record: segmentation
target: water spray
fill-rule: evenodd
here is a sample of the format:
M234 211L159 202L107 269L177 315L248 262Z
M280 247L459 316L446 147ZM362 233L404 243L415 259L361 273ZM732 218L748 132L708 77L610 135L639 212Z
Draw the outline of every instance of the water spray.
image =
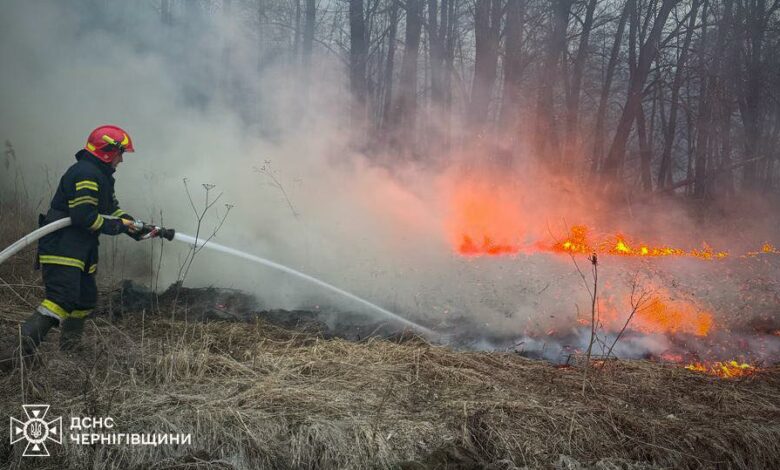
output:
M139 221L135 221L134 226L139 239L146 239L156 237L161 237L170 241L174 240L194 246L198 248L203 247L251 261L289 274L346 297L370 309L396 321L421 333L430 338L438 336L434 331L404 318L379 306L353 294L314 277L270 260L212 242L198 239L189 235L178 233L172 229L168 229ZM63 218L42 227L30 233L0 252L0 265L17 253L46 235L71 225L71 218Z
M213 250L245 259L289 274L339 294L359 303L382 315L393 319L424 334L428 337L432 337L436 335L434 331L415 323L351 293L323 281L314 277L267 259L263 258L212 242L203 240L198 240L194 237L176 232L173 240L175 240L199 247L205 247Z

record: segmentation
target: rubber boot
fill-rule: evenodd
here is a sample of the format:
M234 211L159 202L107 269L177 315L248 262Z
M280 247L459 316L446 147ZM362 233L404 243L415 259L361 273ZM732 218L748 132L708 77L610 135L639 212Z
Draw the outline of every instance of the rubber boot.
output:
M61 325L60 348L63 351L74 351L78 349L81 344L81 338L84 328L84 319L78 318L70 318L63 321Z
M58 325L59 321L56 319L42 314L36 311L27 319L21 327L22 345L22 351L24 356L33 355L48 332L51 328Z
M43 340L50 329L58 324L58 320L48 316L43 315L36 311L21 325L21 338L16 337L10 351L3 355L0 365L0 371L4 372L8 372L14 369L18 365L20 354L28 364L31 362L38 347ZM21 354L19 348L19 342L21 342Z

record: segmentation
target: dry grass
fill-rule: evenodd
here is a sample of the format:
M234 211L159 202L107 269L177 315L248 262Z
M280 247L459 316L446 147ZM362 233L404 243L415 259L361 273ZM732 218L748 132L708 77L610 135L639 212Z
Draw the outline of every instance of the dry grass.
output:
M142 322L136 315L117 327L97 319L88 325L85 350L77 355L63 355L56 350L56 334L43 348L42 361L24 381L26 403L50 403L54 414L66 416L113 416L120 432L192 432L192 446L54 446L54 457L34 462L52 468L249 468L483 467L490 464L495 468L544 467L579 468L579 463L607 468L702 467L777 468L780 458L780 371L776 368L742 381L712 379L677 367L643 362L613 362L593 376L584 398L581 394L581 372L576 369L563 369L509 354L457 352L413 339L400 343L378 340L354 343L336 339L328 340L263 324L216 323L190 324L158 320ZM0 381L4 415L20 415L21 387L18 372ZM28 461L20 459L22 449L2 441L0 460L13 468ZM3 334L13 331L5 322Z

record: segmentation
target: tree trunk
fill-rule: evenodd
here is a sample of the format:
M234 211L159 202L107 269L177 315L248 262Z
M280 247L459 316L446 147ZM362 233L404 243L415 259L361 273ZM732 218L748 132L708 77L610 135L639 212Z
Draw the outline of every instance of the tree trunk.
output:
M675 73L671 89L671 97L668 122L667 127L664 132L664 144L658 174L658 186L661 190L672 183L671 172L671 156L676 133L676 121L679 102L679 94L683 79L686 61L688 56L700 0L693 0L688 27L683 42L682 48L676 64Z
M570 11L573 0L555 0L551 3L553 8L551 26L547 44L545 59L543 64L536 110L536 128L535 133L536 141L535 145L537 157L549 164L556 162L559 158L557 129L554 113L554 89L557 79L561 74L560 65L566 46L566 36Z
M564 161L572 161L576 156L581 157L578 144L580 139L579 124L579 108L584 66L589 52L589 38L593 25L594 13L597 0L589 0L586 9L586 13L583 22L580 40L571 76L570 90L567 96L566 105L566 143L563 157Z
M762 61L767 16L765 0L753 0L745 2L738 2L739 9L744 20L746 31L746 43L747 49L743 54L745 63L741 104L740 108L744 128L745 146L744 160L752 162L744 166L743 175L743 183L746 189L753 189L757 187L758 176L757 171L757 163L753 160L758 157L759 144L762 136L762 125L761 118L762 106L761 99L763 66Z
M301 50L302 35L301 18L302 14L301 9L301 0L295 0L295 12L294 33L293 54L290 55L294 62L298 58Z
M475 65L468 116L469 126L474 135L479 135L483 132L487 125L490 100L497 73L499 38L502 13L502 0L477 0L475 10Z
M641 103L636 117L637 123L637 130L639 145L640 167L640 176L641 188L644 192L648 192L652 191L651 161L652 153L648 139L647 132L647 128L645 116Z
M733 28L733 0L724 0L723 7L722 19L718 26L718 35L716 49L724 53L716 55L717 66L719 81L718 104L718 113L720 145L718 164L718 169L731 167L732 142L731 137L733 102L734 78L733 65L739 62L731 32ZM735 191L733 173L729 170L718 174L718 186L725 195L733 195Z
M304 72L307 76L310 72L310 67L313 49L313 44L316 20L316 0L306 0L305 11L305 21L302 45L302 63Z
M172 6L171 4L172 0L161 0L161 20L164 25L169 26L173 24L172 10Z
M697 122L697 141L695 149L694 170L694 181L693 193L694 197L701 198L707 193L706 184L707 163L710 144L710 132L711 116L710 103L712 83L706 61L707 53L707 34L708 30L707 15L708 0L704 0L702 11L702 30L699 63L700 87Z
M458 39L459 23L459 17L458 13L460 0L443 0L442 5L442 24L440 29L445 32L444 36L444 60L445 64L444 67L445 73L443 79L444 101L440 111L444 117L444 134L442 137L442 152L449 152L452 142L452 124L451 111L453 98L452 95L452 82L454 66L455 47Z
M430 47L431 87L431 101L436 109L444 102L444 86L443 79L445 63L444 34L443 28L440 28L438 19L439 15L438 0L428 0L428 16L427 29ZM442 22L445 23L445 15L442 13ZM446 9L446 5L442 5L442 10Z
M366 104L367 92L366 63L367 65L368 41L366 30L363 0L349 0L350 47L350 87L352 98L351 114L353 129L365 128L367 108Z
M257 68L258 72L262 72L265 68L269 60L271 54L267 51L266 36L267 32L266 29L269 23L267 16L267 0L257 0L258 40L258 57Z
M385 86L383 100L383 114L381 124L381 128L383 132L389 131L391 119L393 92L393 80L398 20L399 8L397 0L392 0L390 15L390 25L388 35L388 48L387 57L384 74L384 80Z
M663 0L650 32L640 49L636 71L632 75L629 82L629 88L627 97L603 170L603 174L610 178L616 179L622 169L625 158L626 146L636 114L640 107L645 83L652 63L655 59L664 25L671 11L680 0Z
M610 54L605 77L604 84L601 91L598 108L596 115L596 121L594 133L594 147L593 156L591 164L591 174L594 175L600 170L601 162L604 156L604 146L605 134L604 130L609 94L610 96L615 69L617 64L626 22L632 7L634 0L627 0L621 14Z
M526 0L509 1L507 8L507 15L505 33L506 37L503 92L503 96L499 122L500 128L504 136L514 141L518 132L519 114L521 95L521 83L525 67L522 48L523 44L523 29L526 7ZM514 151L514 142L511 145Z
M396 138L394 143L399 149L408 151L414 149L415 137L414 127L416 122L417 104L417 77L419 52L422 24L422 0L406 0L406 25L404 55L402 60L399 84L398 97L395 104L392 117L396 128L395 130Z

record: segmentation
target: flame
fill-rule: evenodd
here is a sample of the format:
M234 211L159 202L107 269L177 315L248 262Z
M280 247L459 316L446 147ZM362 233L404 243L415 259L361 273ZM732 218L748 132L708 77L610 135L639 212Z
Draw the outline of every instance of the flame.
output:
M456 182L449 192L449 213L445 223L448 237L455 251L462 256L492 256L513 255L525 252L544 252L578 254L593 254L629 257L683 257L709 261L726 259L731 256L727 250L717 250L705 241L699 243L700 248L685 248L659 243L653 243L635 238L623 233L594 235L593 229L581 224L572 226L564 239L551 244L547 242L523 243L526 238L537 239L544 237L538 223L539 213L535 217L523 205L524 194L511 184L502 184L480 179ZM780 254L780 250L767 241L759 251L748 252L745 256L757 256L763 254Z
M626 242L621 235L617 235L617 239L613 248L609 250L610 254L623 255L628 255L633 254L633 251Z
M697 372L724 378L732 378L749 376L755 374L758 370L756 367L749 364L737 362L733 360L728 362L714 362L708 363L696 362L685 366L686 369Z
M689 250L662 245L656 246L646 243L633 241L628 237L622 234L618 234L608 237L599 243L595 243L596 249L591 248L592 244L588 239L589 228L581 225L571 227L568 238L554 244L550 251L557 252L582 253L595 253L619 256L652 257L665 257L669 256L692 257L705 260L724 259L730 255L725 251L715 251L706 243L702 243L702 248Z
M667 352L660 354L660 360L663 361L668 362L679 363L683 362L683 355L678 353Z
M645 302L638 308L627 327L630 330L648 334L686 334L703 337L711 333L716 328L713 314L692 301L677 299L671 299L664 290L657 289L654 295ZM601 322L608 331L616 332L621 330L625 324L627 317L626 309L630 310L630 295L619 305L608 299L599 299L599 313ZM578 319L583 324L589 324L590 319Z
M566 240L556 243L553 247L553 251L588 254L594 251L588 244L588 228L582 225L572 226L570 235Z
M494 256L511 254L515 254L519 252L518 247L507 244L496 243L487 236L483 236L482 243L478 245L468 235L464 235L461 243L458 248L458 252L463 255L470 256L476 256L482 254Z
M651 333L685 333L697 336L707 336L711 330L714 322L712 314L702 310L692 303L679 301L669 301L665 302L657 297L652 299L647 305L636 312L635 320L637 324L634 328L640 331Z
M743 255L745 257L757 257L763 254L780 254L780 250L779 250L772 244L766 241L762 246L760 250L754 251L750 251Z
M457 252L464 256L488 255L492 256L516 254L520 252L520 237L526 233L526 222L520 217L521 211L514 195L485 183L471 182L458 186L451 196L451 213L446 227Z

